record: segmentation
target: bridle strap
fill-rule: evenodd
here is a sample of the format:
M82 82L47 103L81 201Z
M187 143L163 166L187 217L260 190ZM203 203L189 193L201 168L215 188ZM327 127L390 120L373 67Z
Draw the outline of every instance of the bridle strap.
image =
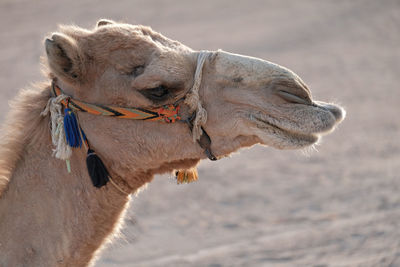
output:
M139 108L130 108L97 104L93 104L74 99L71 97L62 100L61 102L64 106L69 108L74 111L84 112L95 115L99 115L115 117L123 119L140 120L155 121L159 121L169 123L173 123L182 119L180 117L178 114L180 108L179 104L175 105L171 104L156 108L147 109ZM53 79L52 86L52 90L55 97L64 94L62 90L56 83L56 79Z

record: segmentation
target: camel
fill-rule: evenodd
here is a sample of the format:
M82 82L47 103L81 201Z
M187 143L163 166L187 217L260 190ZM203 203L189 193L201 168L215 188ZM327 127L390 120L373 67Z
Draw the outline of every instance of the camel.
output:
M103 247L118 234L132 194L137 192L153 179L153 175L181 170L192 170L203 158L220 159L240 149L258 144L279 149L301 149L316 144L321 136L331 132L345 117L345 110L337 105L313 100L309 88L297 75L285 67L263 60L221 51L195 51L177 41L169 39L147 27L114 22L101 19L93 29L84 29L77 26L61 26L45 40L46 55L45 66L48 77L45 81L20 92L13 101L2 131L0 161L0 266L92 266ZM105 106L154 108L179 102L179 118L187 122L163 123L156 121L120 119L114 116L99 116L85 112L76 112L80 127L106 167L112 181L101 187L93 186L85 164L87 154L84 148L74 148L69 158L70 170L66 166L66 162L55 157L50 113L43 113L51 99L55 99L53 92L54 82L67 98ZM199 141L206 135L206 144Z

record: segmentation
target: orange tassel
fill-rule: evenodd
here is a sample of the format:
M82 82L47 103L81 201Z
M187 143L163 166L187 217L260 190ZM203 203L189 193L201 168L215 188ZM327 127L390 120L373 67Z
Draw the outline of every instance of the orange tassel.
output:
M180 170L176 171L175 176L176 174L177 184L187 183L190 183L198 180L198 173L196 168L190 168L192 169L188 169Z

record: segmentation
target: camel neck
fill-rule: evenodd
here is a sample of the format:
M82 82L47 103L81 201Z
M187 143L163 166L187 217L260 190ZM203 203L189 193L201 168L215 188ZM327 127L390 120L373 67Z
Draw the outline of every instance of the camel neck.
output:
M21 265L21 258L28 266L84 266L88 265L94 254L117 227L128 205L130 197L122 194L110 185L99 190L93 187L88 176L85 164L85 151L75 150L71 159L72 172L68 173L65 162L52 157L52 147L48 127L48 118L38 120L33 132L22 138L23 148L9 177L9 182L6 189L0 197L0 266L14 266ZM40 104L30 108L25 108L25 116L40 115ZM38 96L34 96L31 101L38 101ZM43 99L43 109L47 99ZM24 118L22 114L15 119Z

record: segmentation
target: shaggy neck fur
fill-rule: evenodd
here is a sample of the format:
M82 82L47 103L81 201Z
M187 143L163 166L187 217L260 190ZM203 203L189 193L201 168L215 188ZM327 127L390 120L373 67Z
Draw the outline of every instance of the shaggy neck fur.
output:
M110 185L106 186L99 190L93 187L87 174L85 163L86 152L82 150L75 150L71 158L71 163L74 167L71 174L66 173L65 162L52 157L52 145L49 132L49 117L43 118L39 116L50 96L49 85L46 89L26 91L22 92L13 104L13 112L9 116L8 122L2 132L4 144L0 153L1 163L0 167L1 177L0 214L0 266L86 266L111 233L118 230L122 216L127 207L130 197L122 194ZM136 180L144 183L150 180L152 176L147 176ZM132 188L135 192L139 186L139 182Z

